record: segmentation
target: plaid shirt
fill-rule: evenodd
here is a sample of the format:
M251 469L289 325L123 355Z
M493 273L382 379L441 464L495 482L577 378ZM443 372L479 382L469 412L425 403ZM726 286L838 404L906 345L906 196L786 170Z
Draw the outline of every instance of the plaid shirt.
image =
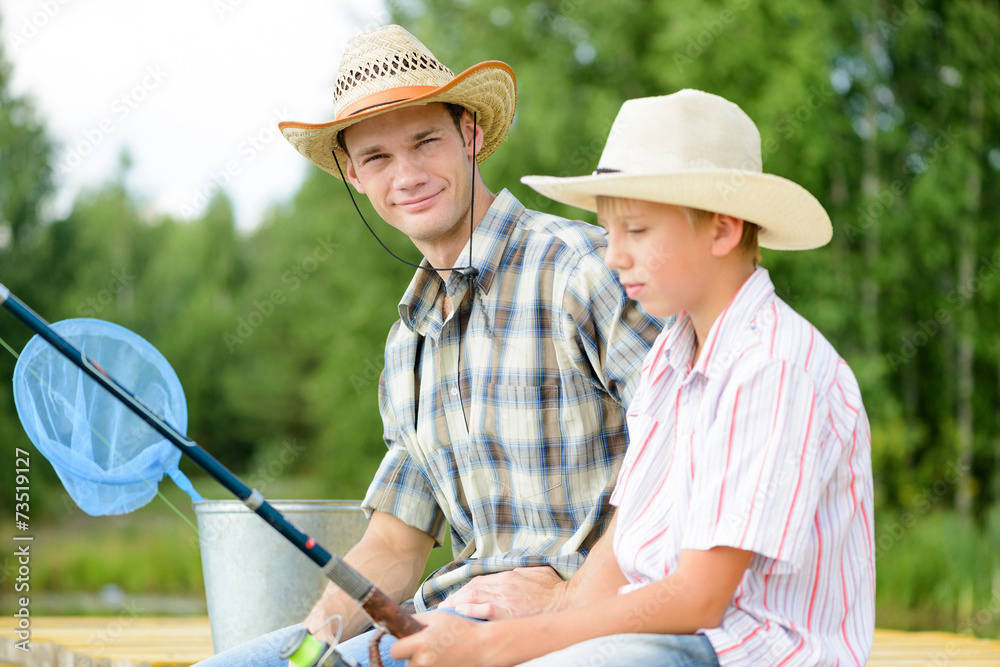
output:
M453 271L445 284L435 271L418 270L399 306L400 319L389 332L379 394L387 452L362 506L388 513L442 541L449 525L455 560L428 577L413 599L418 612L435 605L474 576L529 566L550 565L565 578L575 571L610 519L608 500L627 444L625 409L638 382L641 362L663 325L628 300L615 275L604 265L605 233L598 227L525 209L506 189L499 194L475 231L471 242L476 276L471 280ZM443 302L447 292L456 308L444 318Z

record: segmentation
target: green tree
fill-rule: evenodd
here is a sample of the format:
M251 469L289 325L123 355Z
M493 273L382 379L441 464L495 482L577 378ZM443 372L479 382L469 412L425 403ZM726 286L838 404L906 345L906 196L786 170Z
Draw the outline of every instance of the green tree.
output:
M9 267L10 256L19 245L25 241L39 221L39 209L53 189L52 143L31 101L24 97L14 95L10 89L12 67L7 60L2 44L0 47L0 257L4 260L4 266Z
M136 291L143 295L136 322L137 331L143 331L171 363L184 387L189 417L188 434L229 465L239 468L247 446L252 446L252 431L241 418L225 388L224 377L229 360L216 348L233 315L235 296L246 277L243 242L237 235L231 202L222 194L213 198L199 219L187 222L165 219L144 227L144 233L156 246L156 251L137 271Z
M898 160L914 174L903 230L913 240L903 248L912 276L920 276L914 293L924 297L903 299L910 307L896 321L902 324L887 351L902 372L893 380L898 391L908 396L909 418L926 422L929 436L917 464L935 471L922 476L926 482L940 475L942 450L950 460L957 460L962 476L954 488L956 507L965 514L991 506L996 498L990 487L998 472L995 445L998 433L997 348L996 328L1000 277L997 254L1000 238L993 221L1000 204L994 187L1000 167L1000 112L986 101L1000 95L1000 75L993 64L1000 55L1000 3L975 0L957 3L929 3L923 11L888 17L895 29L893 55L898 69L896 94L909 115L907 143Z
M396 305L414 271L389 256L362 225L340 180L313 168L301 190L289 204L278 208L248 242L249 278L235 303L235 316L229 321L225 337L214 342L214 353L228 358L225 386L242 413L260 421L261 449L247 469L267 480L277 471L308 470L325 476L331 497L356 497L363 494L385 451L377 401L378 377L382 370L384 342L392 322L398 318ZM367 220L393 251L415 262L421 259L408 240L380 220L362 196L355 195Z
M33 299L40 287L34 278L40 273L34 262L31 252L40 229L40 211L53 190L52 170L53 144L30 99L15 95L10 89L12 68L0 43L0 281L24 299ZM0 382L0 442L29 446L15 415L10 382ZM0 313L0 338L16 351L21 349L31 335L9 316ZM0 350L0 378L10 378L13 373L15 358L7 350ZM0 483L0 507L7 507L13 499L12 480L5 478ZM44 486L46 481L39 479L39 485Z

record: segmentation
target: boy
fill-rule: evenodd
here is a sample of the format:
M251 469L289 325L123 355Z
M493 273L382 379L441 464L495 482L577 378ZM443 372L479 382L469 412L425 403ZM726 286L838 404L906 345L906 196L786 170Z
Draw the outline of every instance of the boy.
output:
M629 296L655 317L679 313L676 323L660 335L643 362L640 385L628 411L629 446L611 502L618 507L612 527L614 557L587 563L553 599L558 612L481 624L442 614L422 618L430 627L397 643L392 654L415 664L514 665L542 655L531 667L589 664L685 665L864 665L871 649L874 611L873 507L869 427L854 374L825 339L775 295L767 270L758 267L758 245L778 249L808 249L824 245L832 237L830 219L815 198L791 181L761 172L760 137L752 121L735 104L700 90L625 102L594 175L574 178L526 177L523 182L555 200L595 211L610 237L605 262L616 271Z

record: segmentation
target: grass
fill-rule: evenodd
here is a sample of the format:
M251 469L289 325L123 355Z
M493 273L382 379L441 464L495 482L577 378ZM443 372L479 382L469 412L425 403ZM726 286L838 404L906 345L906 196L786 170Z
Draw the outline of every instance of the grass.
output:
M877 568L876 620L880 627L914 630L938 629L968 633L991 638L1000 637L1000 551L1000 509L989 513L981 524L946 510L920 516L904 513L881 512L876 522Z
M136 519L129 517L109 517L100 522L77 520L39 531L36 536L34 549L38 557L32 561L32 585L42 591L56 592L96 590L113 583L125 591L167 594L203 594L200 557L197 548L197 533L186 524L168 516L151 516Z

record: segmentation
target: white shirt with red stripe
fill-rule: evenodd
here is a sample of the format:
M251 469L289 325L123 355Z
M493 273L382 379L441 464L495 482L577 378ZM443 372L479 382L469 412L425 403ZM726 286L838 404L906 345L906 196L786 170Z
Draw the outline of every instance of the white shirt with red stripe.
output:
M758 267L712 326L696 364L692 365L696 340L693 324L686 314L660 335L644 361L640 385L627 413L630 443L611 502L618 507L614 549L620 567L630 583L620 590L624 593L669 576L677 566L681 549L706 550L722 545L755 552L719 627L701 630L710 640L722 665L864 665L872 645L874 626L873 490L870 429L855 377L846 363L814 327L777 297L767 271Z

